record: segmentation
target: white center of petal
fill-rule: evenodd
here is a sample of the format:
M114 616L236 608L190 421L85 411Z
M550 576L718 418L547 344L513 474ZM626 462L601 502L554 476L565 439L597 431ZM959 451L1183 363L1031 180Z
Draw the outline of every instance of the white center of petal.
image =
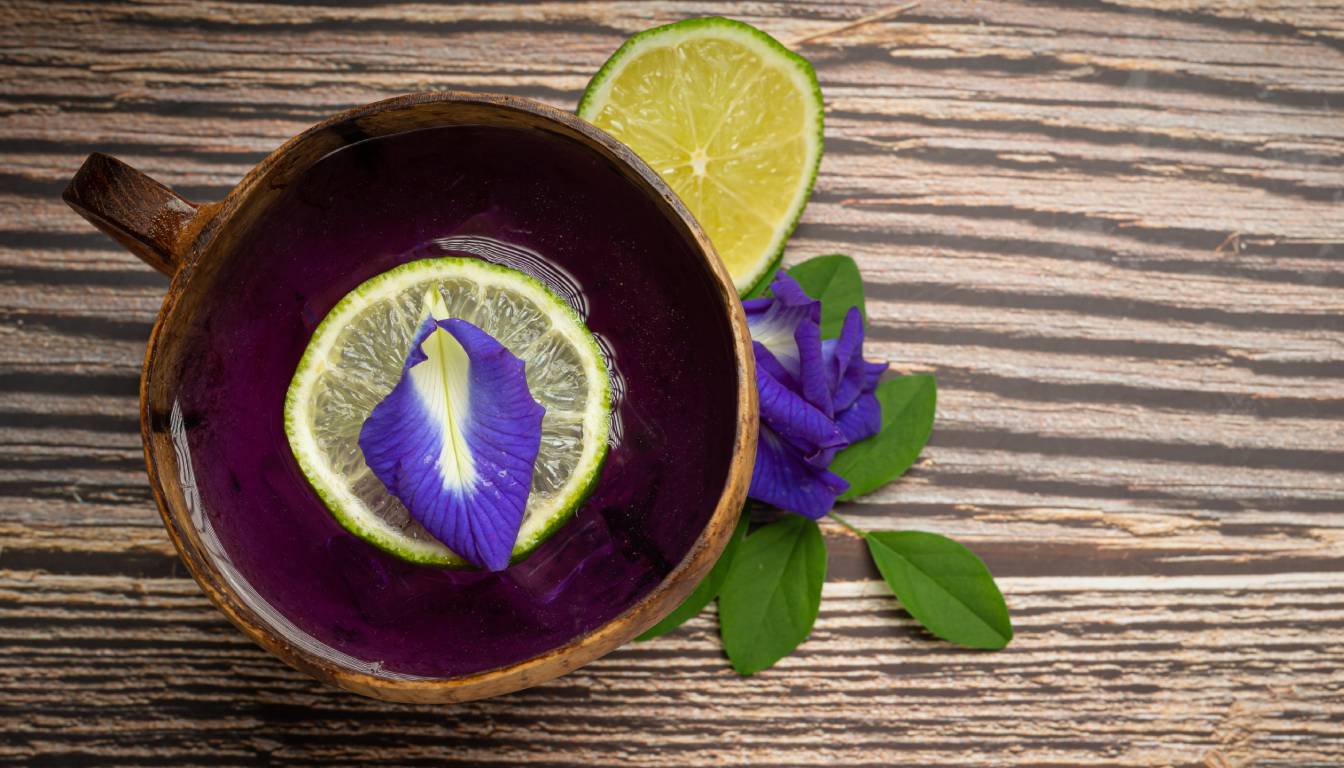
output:
M469 373L470 360L464 347L449 332L437 327L422 343L421 348L427 359L412 367L409 373L430 424L441 432L441 447L436 466L446 487L466 490L476 478L475 464L466 438L470 401Z
M800 356L795 335L796 323L790 323L779 310L777 306L773 306L761 316L748 321L749 332L753 340L766 347L789 373L795 376L799 375Z

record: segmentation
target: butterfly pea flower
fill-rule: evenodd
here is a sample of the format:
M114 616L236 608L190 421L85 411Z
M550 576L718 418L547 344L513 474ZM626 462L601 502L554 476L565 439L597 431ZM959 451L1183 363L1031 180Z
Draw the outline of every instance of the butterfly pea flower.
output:
M523 519L539 445L544 408L532 398L525 379L525 364L491 335L463 319L449 319L440 298L413 338L399 383L374 409L361 428L359 444L369 468L431 535L470 563L489 571L506 569Z
M822 341L820 332L821 302L810 298L791 276L781 270L771 284L772 296L743 301L756 361L761 424L757 453L749 494L753 499L814 519L824 516L849 486L845 480L827 469L836 453L851 444L876 434L881 428L881 410L874 391L888 364L865 361L862 356L863 320L857 307L848 311L838 337Z

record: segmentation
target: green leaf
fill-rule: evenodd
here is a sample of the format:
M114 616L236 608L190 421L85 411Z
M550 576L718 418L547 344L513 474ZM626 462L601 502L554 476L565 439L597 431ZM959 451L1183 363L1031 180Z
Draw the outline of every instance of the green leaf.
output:
M878 385L875 393L881 405L883 426L878 434L854 444L837 454L829 469L849 481L850 489L839 498L846 500L871 492L901 475L913 464L928 441L933 426L936 402L936 383L934 377L927 375L911 375L885 381Z
M822 305L821 334L823 339L834 338L839 335L846 315L851 307L858 307L866 324L866 313L862 280L857 265L851 257L839 254L814 257L790 268L788 272L811 298L820 300Z
M791 652L808 637L818 613L827 564L826 548L817 524L813 520L788 514L747 536L736 555L719 595L719 616L721 636L731 664L738 673L744 676L766 669Z
M966 547L948 538L932 533L906 531L902 532L869 532L865 537L872 556L886 582L910 614L933 634L956 644L978 649L1001 649L1013 638L1013 631L1007 608L1001 593L984 563Z
M654 626L636 638L637 641L647 641L671 631L700 613L709 603L717 597L741 543L745 537L750 518L748 512L744 508L735 529L718 560L706 576L681 604Z

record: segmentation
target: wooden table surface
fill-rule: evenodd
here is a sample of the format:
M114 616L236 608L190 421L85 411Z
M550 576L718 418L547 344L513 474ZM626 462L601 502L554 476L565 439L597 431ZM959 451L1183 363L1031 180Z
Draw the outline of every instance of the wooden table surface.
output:
M446 5L144 3L0 3L0 764L248 765L719 764L1303 767L1344 764L1344 36L1344 6L1285 0L1263 4L1194 0L1168 11L1152 0L1071 3L925 2L895 18L844 31L844 24L890 7L867 2ZM857 540L828 522L832 569L813 638L775 669L743 681L723 662L710 615L656 642L627 647L576 673L520 694L456 707L386 705L321 686L258 650L218 614L186 575L161 528L145 477L137 425L137 370L166 282L71 213L58 194L88 151L116 153L197 201L215 200L280 141L344 107L412 90L457 88L526 95L571 109L589 76L625 36L658 22L729 12L788 42L833 32L800 48L816 65L826 97L826 153L814 195L786 259L840 251L857 257L869 282L872 352L904 371L934 371L941 391L936 431L923 459L903 481L843 509L866 527L937 530L971 544L999 576L1018 630L1014 644L994 655L958 650L924 635L881 587Z

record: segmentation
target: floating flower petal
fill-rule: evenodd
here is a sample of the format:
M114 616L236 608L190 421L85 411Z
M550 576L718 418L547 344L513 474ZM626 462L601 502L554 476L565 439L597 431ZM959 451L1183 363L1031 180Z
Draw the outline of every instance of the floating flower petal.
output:
M507 568L524 513L539 445L544 408L533 400L526 383L523 362L487 333L462 319L440 319L445 313L440 300L432 316L426 319L414 338L398 385L373 410L361 429L359 443L370 469L428 532L457 554L480 568L495 571Z

